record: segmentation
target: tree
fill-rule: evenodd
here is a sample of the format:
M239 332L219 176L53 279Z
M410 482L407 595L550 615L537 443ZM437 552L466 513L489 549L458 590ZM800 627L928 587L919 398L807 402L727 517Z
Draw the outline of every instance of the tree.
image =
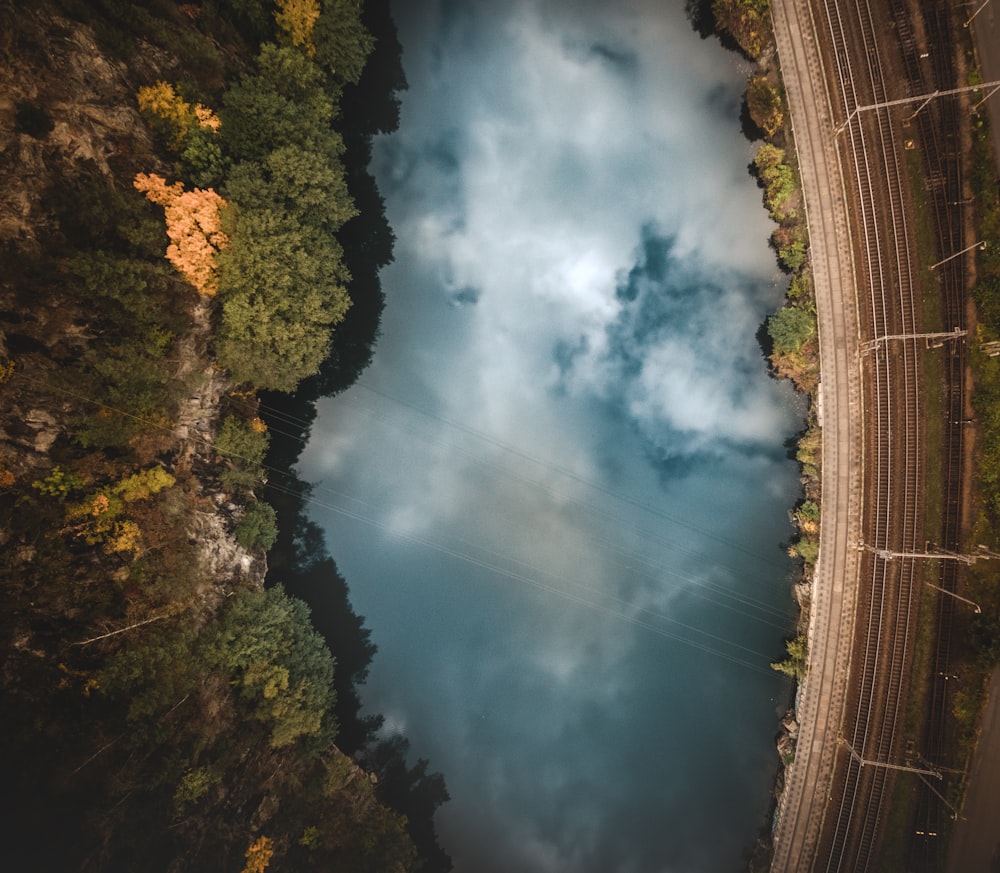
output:
M747 107L752 120L769 137L773 137L784 124L784 118L781 97L778 91L765 76L752 77L748 85L746 94L747 100Z
M246 864L241 873L264 873L269 864L274 853L273 840L266 836L261 836L250 845L245 854Z
M809 309L803 307L785 305L767 320L767 326L768 332L774 343L776 354L797 352L816 335L816 322L815 313Z
M199 127L217 133L220 126L220 120L210 109L200 104L193 105L185 101L168 82L159 81L154 85L140 88L137 97L140 111L150 119L164 134L171 148L175 151L180 151L189 135Z
M323 89L323 71L296 47L264 44L258 57L258 72L244 77L226 93L220 113L222 124L221 132L225 151L234 161L261 160L272 151L284 145L312 142L319 148L331 137L331 124L336 114L334 102Z
M166 253L167 258L184 278L203 295L214 295L218 286L216 256L228 243L228 236L222 231L220 212L227 202L213 190L196 188L186 192L180 182L169 185L159 175L138 173L133 183L136 189L144 193L148 199L164 208L167 234L171 242Z
M218 358L238 382L248 382L262 388L292 392L301 380L317 372L328 353L333 327L343 319L351 302L345 286L350 278L342 262L342 251L335 239L310 226L298 224L288 216L267 210L237 210L232 244L221 256L220 296L223 300L217 343Z
M262 592L240 591L229 602L220 616L218 627L207 642L204 658L207 665L230 676L239 697L249 707L251 716L269 726L271 746L278 748L286 746L305 736L332 739L337 729L331 712L335 697L332 688L334 662L322 639L310 625L308 607L301 601L288 597L280 585Z
M758 58L763 52L770 37L770 0L713 0L712 10L718 27L729 32L744 52L752 59Z
M138 552L141 547L141 530L136 522L123 517L130 503L149 500L154 496L175 484L175 478L160 466L155 466L127 477L117 483L92 492L81 501L68 506L66 512L66 522L75 523L76 536L81 537L90 545L104 543L110 552Z
M136 437L151 430L168 426L176 411L176 402L187 387L183 381L176 378L173 369L164 361L175 339L169 332L156 328L149 328L113 345L89 349L79 362L81 392L102 405L87 407L91 411L76 428L76 440L85 447L128 448Z
M351 0L327 0L323 5L323 12L316 24L313 35L316 48L316 60L327 68L337 82L354 84L358 82L365 67L366 61L375 44L373 37L368 33L361 21L361 5Z
M783 150L767 143L761 145L755 156L754 161L759 177L765 186L765 202L772 216L777 220L781 221L794 217L794 213L787 204L795 190L795 181L792 168L783 162L785 154Z
M220 482L229 487L252 488L265 479L262 465L269 443L269 436L266 429L261 430L235 416L229 416L223 421L215 440L215 449L227 461L227 468L219 474Z
M127 718L132 723L134 732L129 740L140 743L156 730L157 716L169 710L194 691L200 679L203 668L198 657L191 657L197 650L197 630L183 625L151 626L150 632L139 642L135 642L109 659L97 675L98 687L104 695L127 702Z
M785 660L771 663L771 668L797 679L802 679L807 671L808 651L808 641L804 635L798 635L793 639L786 641L786 648L788 656Z
M300 47L311 57L316 51L313 41L313 31L320 14L320 5L318 0L277 0L277 8L275 12L275 18L278 26L292 45Z
M332 234L358 213L348 190L343 165L340 160L343 150L343 141L338 134L330 134L325 145L325 151L318 151L312 143L282 145L258 161L245 161L234 169L227 180L225 190L227 197L244 211L255 212L266 210Z
M260 547L266 550L273 545L278 535L275 510L268 503L261 501L255 501L247 510L234 529L234 535L237 542L246 549L251 549Z

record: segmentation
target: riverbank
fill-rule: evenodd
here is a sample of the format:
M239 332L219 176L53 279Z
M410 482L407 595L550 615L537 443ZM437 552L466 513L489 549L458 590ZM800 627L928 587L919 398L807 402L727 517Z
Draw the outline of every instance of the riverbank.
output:
M823 440L820 395L820 354L815 289L806 212L795 139L785 86L781 73L769 2L731 2L713 3L716 26L725 44L729 38L753 65L746 90L744 131L750 140L761 140L751 171L763 189L764 206L777 225L771 240L779 266L790 276L785 304L767 320L764 344L774 378L787 378L808 401L807 427L796 440L795 455L801 470L802 497L790 511L798 535L789 545L789 555L801 560L800 572L790 591L799 609L795 636L787 641L788 656L771 667L792 677L795 683L790 695L789 707L777 726L776 748L779 761L772 793L770 824L760 833L747 866L754 873L770 870L774 851L773 834L778 822L790 768L795 761L800 735L799 712L800 694L810 666L809 637L815 579L819 567L823 496L822 479Z

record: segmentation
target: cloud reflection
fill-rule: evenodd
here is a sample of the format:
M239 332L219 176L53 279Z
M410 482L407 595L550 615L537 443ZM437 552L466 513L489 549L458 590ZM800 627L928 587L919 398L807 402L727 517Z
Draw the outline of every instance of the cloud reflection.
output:
M713 871L734 866L763 814L776 760L770 745L781 682L765 665L779 650L788 620L787 563L779 553L796 471L780 459L780 446L799 421L788 391L768 380L753 334L781 296L759 192L745 172L751 152L738 130L741 77L731 57L693 33L678 2L456 2L396 5L408 81L400 131L377 144L375 166L398 239L395 264L383 275L388 298L382 342L363 385L326 404L302 468L363 523L323 516L335 554L380 647L366 698L412 736L414 750L444 772L453 798L439 820L459 873Z

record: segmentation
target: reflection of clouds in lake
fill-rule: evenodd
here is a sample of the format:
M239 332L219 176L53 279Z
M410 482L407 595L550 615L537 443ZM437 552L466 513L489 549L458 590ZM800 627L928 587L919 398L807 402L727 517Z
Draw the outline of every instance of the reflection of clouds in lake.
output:
M751 149L738 133L740 75L717 46L697 40L678 4L450 1L397 8L408 80L400 132L377 143L375 165L397 237L396 263L383 274L388 300L382 341L362 385L327 404L302 466L368 526L323 517L334 553L380 648L365 699L406 726L416 753L444 772L453 798L439 819L458 872L715 870L735 864L766 806L777 679L767 669L787 628L786 564L776 546L786 531L796 472L774 458L797 423L786 391L767 380L753 333L780 296L759 192L745 172ZM704 717L724 701L736 726Z

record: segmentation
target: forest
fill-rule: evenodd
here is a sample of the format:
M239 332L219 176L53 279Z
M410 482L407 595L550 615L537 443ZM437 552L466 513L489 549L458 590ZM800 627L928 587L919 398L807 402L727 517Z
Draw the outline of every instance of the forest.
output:
M412 757L406 737L381 733L382 718L363 711L363 683L376 648L317 526L308 519L309 487L292 473L319 398L349 386L371 360L384 300L377 273L392 259L393 236L368 165L373 136L394 130L406 81L387 0L205 0L201 3L53 0L24 7L0 0L0 44L4 52L0 179L0 622L4 655L0 681L0 759L5 773L3 841L10 866L26 870L262 871L266 870L447 871L452 866L434 831L433 812L449 798L443 777Z

